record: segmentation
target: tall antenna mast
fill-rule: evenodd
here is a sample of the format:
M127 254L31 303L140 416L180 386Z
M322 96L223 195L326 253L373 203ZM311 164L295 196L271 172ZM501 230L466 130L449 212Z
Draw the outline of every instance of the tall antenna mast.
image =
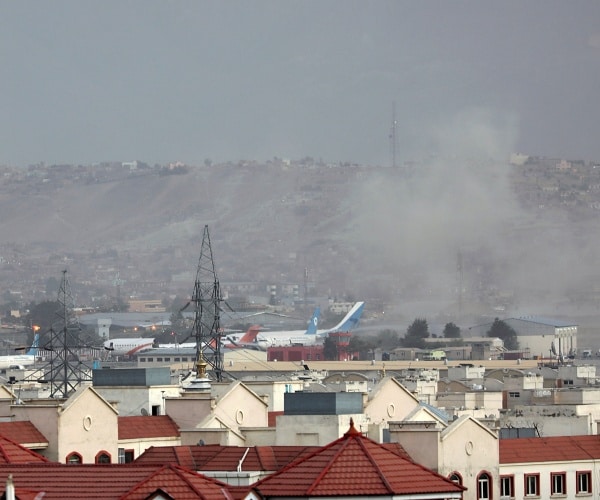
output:
M308 296L308 269L309 268L305 267L304 272L304 291L303 289L304 295L303 299L304 304L304 308L303 309L306 315L307 313L308 315L308 302L307 304Z
M458 321L460 325L462 319L463 297L463 258L462 253L459 249L457 256L457 262L458 284L458 294L457 296L458 300Z
M195 311L193 333L196 343L196 380L207 380L206 368L210 364L215 381L222 381L223 375L223 361L221 350L220 305L222 299L219 282L216 275L211 246L208 225L205 225L193 294L191 300L195 306Z
M397 130L396 109L396 104L394 100L393 104L392 115L392 123L389 136L390 142L390 147L392 159L392 167L395 168L396 166L396 142L397 144L396 135Z

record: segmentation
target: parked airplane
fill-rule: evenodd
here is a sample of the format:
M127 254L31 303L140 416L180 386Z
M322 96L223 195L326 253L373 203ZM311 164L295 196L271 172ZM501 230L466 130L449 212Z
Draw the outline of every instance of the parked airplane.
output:
M196 341L191 341L180 343L156 343L154 338L137 337L135 338L115 338L104 342L104 348L110 351L115 355L130 356L142 351L153 348L181 349L192 348L196 348ZM258 330L256 326L251 326L248 331L237 340L235 335L228 335L222 338L222 346L228 348L237 348L241 347L250 348L257 350L266 350L266 342L261 339L257 339Z
M318 306L314 311L309 322L306 330L282 331L265 331L259 334L259 339L265 342L269 346L274 346L296 344L310 345L316 341L318 323L320 315L320 309Z
M235 334L230 334L222 338L223 346L226 348L231 349L242 348L265 351L269 345L265 339L259 339L258 335L260 331L260 325L254 325L249 327L248 331L240 337Z
M363 311L364 306L364 302L357 302L337 325L331 328L322 330L317 330L320 314L320 310L317 306L309 323L306 331L299 330L295 331L282 331L264 332L259 335L267 340L271 346L278 346L294 344L310 345L323 340L329 333L336 332L348 332L354 329L358 323Z
M145 349L151 348L154 344L154 338L135 337L137 338L117 338L105 341L104 344L104 348L110 351L115 355L124 355L129 356Z
M362 315L365 303L363 302L356 302L346 315L337 325L332 328L325 330L317 332L317 336L325 336L330 333L339 332L348 332L353 330L357 326Z
M5 369L13 367L23 367L33 365L35 361L38 352L39 342L39 333L36 333L34 336L33 342L31 346L28 351L24 354L16 355L10 355L0 356L0 369Z

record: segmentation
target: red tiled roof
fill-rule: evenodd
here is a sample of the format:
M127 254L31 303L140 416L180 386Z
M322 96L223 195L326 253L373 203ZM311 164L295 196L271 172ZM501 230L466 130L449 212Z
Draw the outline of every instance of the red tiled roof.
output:
M172 437L179 437L180 433L179 428L175 422L167 415L159 416L128 416L118 417L118 440L133 439Z
M279 470L297 458L320 449L320 446L259 446L247 447L212 445L199 446L181 446L150 447L146 450L136 459L134 463L159 465L166 464L175 464L195 471L236 471L241 460L241 470L246 471L265 471L270 472Z
M255 483L253 489L265 496L299 497L306 496L352 496L371 495L448 494L459 494L465 489L440 475L395 453L364 436L356 430L351 422L350 430L342 437L317 451L300 458L283 469Z
M47 438L33 425L31 421L14 421L10 422L0 422L0 435L5 436L22 445L28 445L42 443L46 445L48 444Z
M203 499L207 500L232 499L226 484L219 481L207 478L185 469L174 466L164 466L149 477L137 485L126 494L120 497L121 500L141 500L149 498L152 493L160 489L161 491L178 500L188 500Z
M10 439L4 436L0 436L0 464L34 463L40 463L49 462L48 459Z
M569 436L526 438L503 439L499 440L499 463L503 464L528 462L533 463L556 461L572 461L579 460L600 459L600 435L581 435L577 436Z
M153 491L161 489L177 500L183 500L195 498L218 499L232 499L225 484L178 467L170 466L161 467L132 464L106 464L101 466L92 464L77 465L71 464L45 463L24 465L0 465L0 491L3 490L7 478L11 473L18 497L20 492L33 492L44 493L44 500L64 499L69 500L112 500L124 498L128 500L141 500L149 497Z

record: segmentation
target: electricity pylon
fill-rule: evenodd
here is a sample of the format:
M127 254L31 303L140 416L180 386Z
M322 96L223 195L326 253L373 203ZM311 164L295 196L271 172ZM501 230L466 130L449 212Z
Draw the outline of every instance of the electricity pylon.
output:
M215 270L208 228L206 224L204 230L194 289L191 300L194 304L195 310L193 333L196 343L196 379L206 378L206 369L209 364L215 381L222 381L223 375L223 359L221 351L221 339L220 314L222 298L218 279Z
M80 361L76 348L80 347L80 325L73 311L73 301L66 270L64 270L58 294L59 310L55 312L59 318L52 327L50 331L50 341L43 348L50 351L50 361L44 369L44 377L50 384L50 398L66 398L80 386L82 382L91 382L91 370Z

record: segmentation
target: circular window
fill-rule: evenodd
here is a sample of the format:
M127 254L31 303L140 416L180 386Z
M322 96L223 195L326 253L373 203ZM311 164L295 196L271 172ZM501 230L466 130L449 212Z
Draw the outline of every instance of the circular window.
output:
M468 455L470 455L474 452L473 451L474 446L472 441L468 441L465 445L465 450Z
M389 417L393 417L395 414L395 405L392 403L388 404L387 413Z
M92 417L88 415L83 418L83 426L86 431L88 431L91 429L92 423Z
M236 421L238 424L242 424L244 419L244 414L242 410L238 410L236 413Z

